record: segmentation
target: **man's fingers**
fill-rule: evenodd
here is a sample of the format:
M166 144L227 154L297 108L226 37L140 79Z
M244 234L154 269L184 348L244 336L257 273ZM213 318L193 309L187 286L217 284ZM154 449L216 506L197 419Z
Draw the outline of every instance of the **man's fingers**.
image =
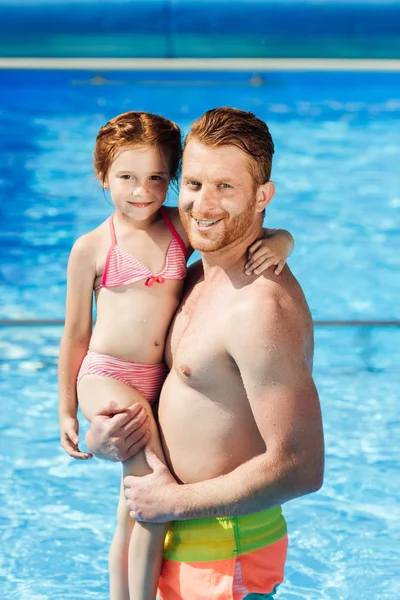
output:
M123 458L124 461L138 454L146 445L150 439L150 430L146 430L141 433L136 432L136 431L132 433L127 440L127 449Z
M116 431L122 429L128 422L133 421L136 423L136 427L139 427L142 422L145 418L148 412L143 408L141 404L136 403L128 407L126 407L112 418L112 426L109 431Z
M116 401L112 400L98 412L97 415L108 416L112 415L117 414L126 410L126 407L119 407L119 406Z
M123 408L118 408L118 413L113 409L113 414L107 414L107 412L116 405L111 402L93 418L91 426L86 436L86 441L88 448L94 451L94 454L100 458L105 458L114 462L125 461L138 453L147 442L147 439L141 440L149 428L148 424L149 420L148 411L141 404L136 402ZM96 436L92 434L96 430L100 432L99 437L102 441L99 445L96 441Z
M147 410L143 408L142 410L137 413L135 417L130 419L122 428L123 434L124 432L125 437L130 435L133 432L141 428L147 424L148 427L149 423L149 414Z
M127 476L123 478L124 494L125 498L129 499L131 495L131 486L133 485L135 478L135 476Z
M134 403L128 407L124 406L119 406L115 400L111 400L107 405L100 410L97 414L98 415L108 416L121 413L130 412L132 417L139 411L142 406L140 403Z
M144 450L145 456L149 467L154 470L159 468L160 466L164 468L164 464L160 460L154 451L147 445Z

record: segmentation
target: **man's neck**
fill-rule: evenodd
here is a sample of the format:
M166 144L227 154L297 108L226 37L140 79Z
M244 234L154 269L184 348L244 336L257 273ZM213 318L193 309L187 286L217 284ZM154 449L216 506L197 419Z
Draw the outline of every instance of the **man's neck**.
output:
M249 247L253 242L262 237L263 233L261 224L257 224L247 231L239 240L235 240L232 244L218 251L201 253L204 272L204 276L206 280L215 276L218 272L223 271L227 273L240 267L244 272L244 266L247 261L247 251Z

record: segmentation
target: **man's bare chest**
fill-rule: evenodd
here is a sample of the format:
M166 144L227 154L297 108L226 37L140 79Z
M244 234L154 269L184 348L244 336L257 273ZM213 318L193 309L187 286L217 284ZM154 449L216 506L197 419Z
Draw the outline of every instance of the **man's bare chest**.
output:
M227 330L229 324L227 316L224 294L204 292L200 289L183 301L177 313L171 328L167 349L168 357L172 362L172 367L182 379L193 387L202 388L215 384L219 378L222 369L230 368L232 362L226 351L225 342Z

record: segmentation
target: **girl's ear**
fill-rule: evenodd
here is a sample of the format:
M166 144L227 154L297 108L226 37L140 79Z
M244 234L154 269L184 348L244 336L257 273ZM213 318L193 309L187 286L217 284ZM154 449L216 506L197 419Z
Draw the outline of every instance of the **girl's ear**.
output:
M108 183L107 176L102 173L103 172L97 171L96 170L96 175L98 180L104 189L108 189L109 185Z
M256 203L257 208L257 212L262 212L272 199L275 193L275 186L272 181L268 181L258 187L257 192L257 205Z

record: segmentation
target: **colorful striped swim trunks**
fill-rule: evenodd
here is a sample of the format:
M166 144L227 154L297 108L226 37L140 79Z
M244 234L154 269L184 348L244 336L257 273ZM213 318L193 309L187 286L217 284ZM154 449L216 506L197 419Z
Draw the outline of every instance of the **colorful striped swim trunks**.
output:
M237 517L195 519L172 523L166 537L164 552L164 558L157 597L161 600L241 600L245 598L272 598L279 584L283 581L288 542L286 525L280 506L263 512Z

